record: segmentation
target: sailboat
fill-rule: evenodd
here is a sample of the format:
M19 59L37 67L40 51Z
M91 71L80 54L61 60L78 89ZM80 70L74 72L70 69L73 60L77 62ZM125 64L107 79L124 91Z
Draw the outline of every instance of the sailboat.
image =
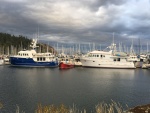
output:
M129 56L127 60L128 61L134 62L135 67L137 68L141 68L143 64L143 62L140 57L140 55L136 55L133 48L133 41L132 39L132 44L131 44Z

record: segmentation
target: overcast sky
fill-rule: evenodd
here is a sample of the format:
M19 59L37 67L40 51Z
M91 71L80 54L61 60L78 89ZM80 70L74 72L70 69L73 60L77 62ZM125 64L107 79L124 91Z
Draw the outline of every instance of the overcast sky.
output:
M9 33L16 35L23 35L32 38L36 35L39 27L39 32L40 40L45 40L53 42L57 42L84 43L97 43L101 44L106 43L112 43L113 31L115 39L114 37L116 43L122 42L123 43L131 43L132 38L136 44L139 37L143 44L150 41L150 0L0 0L0 32L4 32Z

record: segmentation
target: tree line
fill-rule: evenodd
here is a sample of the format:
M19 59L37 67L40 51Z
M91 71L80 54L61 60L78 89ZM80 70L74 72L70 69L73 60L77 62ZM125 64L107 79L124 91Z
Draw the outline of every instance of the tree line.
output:
M0 33L0 55L14 55L18 53L18 51L25 49L27 50L31 49L30 46L30 45L32 41L33 40L21 35L17 36L6 33ZM37 48L37 52L54 52L54 48L53 48L50 46L46 44L40 43L39 43L36 45L40 47Z

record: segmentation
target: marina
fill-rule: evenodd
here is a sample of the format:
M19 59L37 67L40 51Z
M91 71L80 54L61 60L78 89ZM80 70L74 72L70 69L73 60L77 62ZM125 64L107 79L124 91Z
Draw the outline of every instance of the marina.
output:
M75 0L40 0L0 0L0 113L149 113L150 111L150 11L150 0Z
M108 104L112 103L121 103L122 107L120 108L125 111L131 110L136 110L135 106L143 105L148 106L150 99L145 97L149 97L150 92L149 88L150 72L150 56L148 52L144 54L137 54L134 52L127 53L119 50L114 42L103 50L95 50L88 52L84 54L79 53L71 54L65 53L64 47L60 53L56 51L54 52L37 52L37 39L33 39L30 46L30 50L24 50L18 51L17 55L1 55L1 64L0 69L1 73L0 77L1 81L0 87L1 91L0 98L2 107L0 111L5 112L15 112L16 109L21 109L26 112L32 113L36 110L39 103L43 105L53 105L57 106L62 105L69 106L69 108L75 104L77 109L81 111L95 113L98 108L94 106L102 106L100 103L104 102ZM141 108L138 108L139 112Z

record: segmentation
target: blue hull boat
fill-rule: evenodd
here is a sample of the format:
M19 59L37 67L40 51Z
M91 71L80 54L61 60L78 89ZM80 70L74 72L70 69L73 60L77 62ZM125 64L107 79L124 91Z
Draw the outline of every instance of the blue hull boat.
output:
M10 61L11 65L18 66L33 67L58 67L59 64L58 61L52 61L46 62L48 61L42 62L38 61L40 62L36 62L31 58L24 58L10 57Z
M38 53L35 51L37 40L32 40L34 41L30 44L33 44L29 46L33 48L30 50L25 50L19 51L17 55L13 56L10 56L10 61L11 65L16 66L34 67L55 67L59 66L59 63L57 58L54 54L49 52L43 53Z

